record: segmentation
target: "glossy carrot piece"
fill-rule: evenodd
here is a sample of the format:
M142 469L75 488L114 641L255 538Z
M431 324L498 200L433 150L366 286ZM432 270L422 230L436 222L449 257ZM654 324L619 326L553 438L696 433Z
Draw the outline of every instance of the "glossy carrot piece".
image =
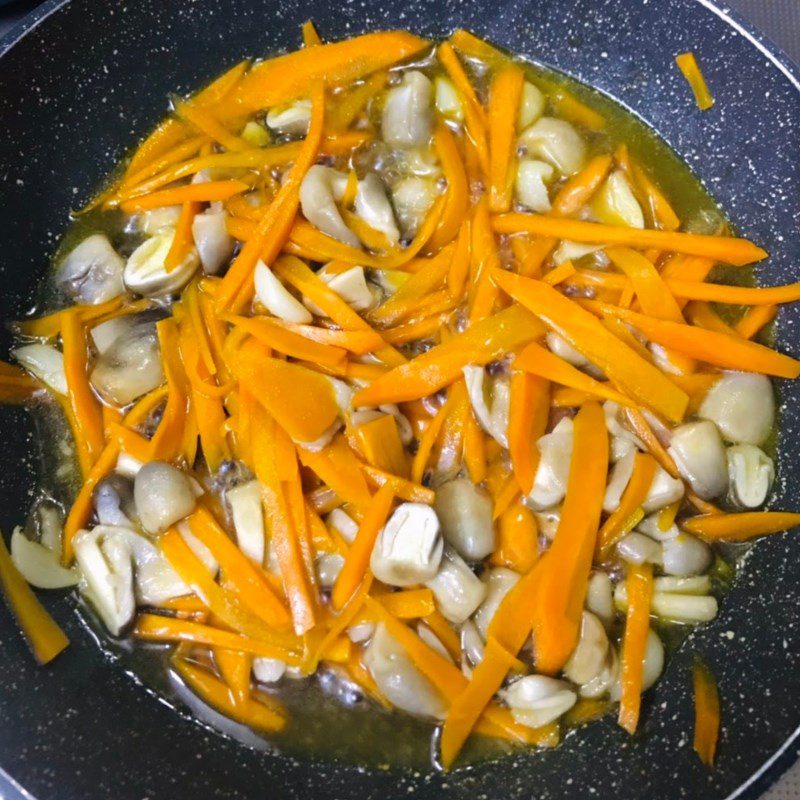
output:
M714 99L711 94L708 87L704 76L700 69L695 56L693 52L687 52L676 56L676 63L687 81L694 95L698 108L704 111L710 109L714 103Z
M435 498L435 492L419 484L396 475L391 474L369 465L364 465L363 470L369 481L379 488L388 483L396 497L409 502L421 503L432 505Z
M612 163L612 157L608 155L599 155L592 158L581 171L567 180L556 196L553 203L553 212L558 215L567 217L576 213L589 201L605 180L610 170Z
M306 47L313 47L322 44L322 41L312 20L310 19L303 23L301 31L304 45Z
M736 332L745 339L752 339L758 332L775 319L778 312L778 307L771 305L755 306L748 310L735 326Z
M719 736L721 720L719 692L715 678L706 664L697 657L693 665L692 671L695 717L693 748L700 759L709 769L713 768Z
M536 442L545 432L549 416L550 394L550 383L546 380L516 367L512 372L510 387L509 419L507 432L509 445L509 452L515 477L523 494L527 494L532 490L539 459L539 455Z
M469 186L466 171L454 136L446 126L440 123L436 128L434 135L434 147L442 168L443 174L447 182L447 198L437 227L426 246L427 252L435 252L449 243L456 237L465 219L469 205Z
M521 574L527 573L534 565L539 556L538 533L538 527L534 514L522 504L518 503L510 506L500 515L498 529L498 536L495 549L490 558L491 563L498 566L505 566Z
M240 180L230 179L231 180L212 181L185 185L161 190L125 201L120 204L123 211L128 214L132 214L166 206L188 203L195 203L222 201L248 190L250 185Z
M184 203L176 226L174 239L164 263L165 272L171 272L181 264L189 254L194 246L194 241L192 231L192 222L201 209L200 203L190 201Z
M497 73L491 83L487 113L489 145L489 207L495 213L508 211L511 203L516 161L517 117L524 80L524 74L520 67L511 64Z
M759 536L783 532L800 524L800 513L759 511L724 514L711 514L693 517L684 521L683 529L713 541L746 541Z
M375 419L357 426L353 428L353 435L366 461L371 465L388 473L396 475L402 478L407 478L409 471L409 462L399 434L397 423L394 416L387 413Z

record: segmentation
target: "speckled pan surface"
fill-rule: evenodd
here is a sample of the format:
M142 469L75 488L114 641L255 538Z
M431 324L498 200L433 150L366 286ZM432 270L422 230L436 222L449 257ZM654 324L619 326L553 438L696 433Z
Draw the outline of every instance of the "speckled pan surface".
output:
M30 307L33 290L67 221L66 210L79 204L135 138L145 133L163 113L167 92L197 87L239 58L298 46L299 23L312 16L325 35L336 38L375 28L405 27L424 35L441 36L462 25L514 51L563 70L616 97L653 125L691 165L743 234L766 247L773 256L759 271L764 284L794 281L800 246L800 84L785 60L706 0L385 0L336 1L197 0L193 2L76 0L46 4L26 25L27 31L0 59L0 318L17 318ZM684 646L648 700L642 733L633 740L608 720L570 737L561 748L442 775L388 771L371 773L344 766L297 761L250 750L182 718L104 657L80 623L72 600L46 598L74 644L50 669L35 668L4 607L0 609L0 766L38 800L152 800L270 798L501 798L663 800L756 796L775 771L751 778L794 737L800 718L800 582L800 538L778 535L756 547L715 622L698 630ZM25 412L0 408L0 434L5 445L0 481L0 525L7 532L24 517L35 482L37 459L22 458L34 433ZM719 678L725 706L718 770L710 775L691 754L691 701L687 667L694 650L704 653ZM799 388L782 387L783 412L778 506L800 509L800 494L793 481L800 468ZM699 54L718 103L705 115L695 111L672 58L687 48ZM798 309L783 312L777 332L780 348L799 355Z

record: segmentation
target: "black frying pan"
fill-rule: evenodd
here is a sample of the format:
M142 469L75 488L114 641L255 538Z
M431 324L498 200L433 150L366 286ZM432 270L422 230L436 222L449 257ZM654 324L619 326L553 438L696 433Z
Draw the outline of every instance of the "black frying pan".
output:
M67 223L67 210L79 206L129 147L163 116L167 93L194 89L243 57L297 47L301 22L312 16L324 35L335 39L373 28L407 28L435 38L463 26L516 52L563 70L613 95L649 122L690 164L744 235L765 246L773 256L758 271L764 284L794 281L800 249L800 81L785 57L709 0L373 0L364 3L299 0L197 0L193 2L78 0L50 0L25 23L23 35L5 40L0 64L0 317L14 320L30 309L36 286ZM178 800L182 798L395 798L399 797L594 798L665 800L757 796L786 762L800 722L799 538L788 533L757 545L715 621L697 630L683 646L647 700L641 733L632 740L609 719L574 734L554 752L530 753L444 775L399 771L360 771L351 766L294 759L254 750L202 727L149 693L100 650L79 617L74 598L46 597L47 603L74 644L47 669L36 668L4 607L0 613L0 766L38 800ZM0 410L5 467L0 474L0 522L7 533L25 517L39 462L29 456L32 423L21 409ZM709 774L691 752L691 704L688 666L693 652L702 651L720 679L724 724L717 770ZM776 506L800 509L800 494L794 480L800 466L799 387L781 386L783 410ZM688 48L699 54L718 102L711 112L697 113L672 58ZM797 355L799 309L783 310L778 328L779 347ZM40 442L44 454L58 443Z

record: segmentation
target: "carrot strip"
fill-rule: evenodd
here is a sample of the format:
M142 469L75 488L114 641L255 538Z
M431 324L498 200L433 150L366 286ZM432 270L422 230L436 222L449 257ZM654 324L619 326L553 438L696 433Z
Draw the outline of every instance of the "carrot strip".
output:
M124 201L119 205L125 213L132 214L166 206L197 202L208 202L223 201L233 196L249 189L249 185L241 180L229 179L231 180L211 181L186 185L161 190L139 197Z
M386 71L379 71L364 80L364 82L351 90L341 99L337 103L329 113L330 128L335 131L343 131L348 129L362 111L366 108L368 104L386 85L387 75Z
M311 325L288 323L276 318L269 318L269 324L273 327L278 327L330 348L346 350L357 355L363 355L379 349L384 343L380 335L374 332L365 330L354 331L320 327ZM328 361L334 361L332 356Z
M680 221L668 200L643 169L633 163L629 173L642 195L646 198L653 221L662 228L669 231L677 230L680 226Z
M284 648L236 633L189 620L182 620L174 617L143 613L138 616L133 632L134 637L145 641L164 642L186 642L247 653L254 656L284 660L294 666L299 666L301 659Z
M400 437L395 417L389 414L385 414L373 420L357 426L353 430L353 435L366 461L371 465L384 471L404 478L408 476L409 468L408 459Z
M514 177L517 130L517 117L524 80L524 73L517 65L511 65L496 74L491 84L487 111L489 143L489 208L495 213L508 211L511 203Z
M430 422L419 442L417 451L414 455L411 471L411 478L416 484L422 481L429 458L447 416L448 409L446 402L438 411L434 417Z
M751 339L763 328L776 318L778 311L778 307L773 305L763 305L754 307L748 310L737 323L735 327L736 332L745 339Z
M629 482L623 493L619 506L607 519L601 528L598 537L597 548L599 560L604 561L610 557L618 541L634 526L629 524L634 515L639 511L647 496L655 474L657 465L653 456L645 453L637 453L635 457L634 466Z
M362 35L339 42L320 45L268 60L254 66L235 91L234 98L239 111L245 117L256 111L290 101L307 95L309 84L323 80L330 84L347 85L377 71L382 70L423 50L429 43L406 32L390 31Z
M630 735L635 732L639 721L645 657L649 628L650 608L653 589L652 565L648 564L639 565L627 564L626 584L628 603L621 658L621 696L618 722Z
M736 335L735 330L725 322L711 306L710 304L704 301L692 301L687 304L684 311L685 317L692 325L708 330L732 336Z
M521 574L529 572L533 567L539 556L538 533L538 528L535 517L532 512L520 503L509 507L499 517L498 538L495 550L490 558L490 562L495 565L507 567Z
M477 98L471 83L452 46L449 42L445 42L437 49L437 57L462 96L466 131L468 137L475 148L482 172L489 174L489 157L486 130L486 121L484 111ZM514 112L514 120L517 112Z
M368 465L364 465L363 470L368 479L379 488L387 483L396 497L409 502L421 503L432 505L435 498L435 492L417 483Z
M800 374L800 362L790 357L738 336L653 318L634 312L600 303L601 312L619 317L631 323L649 339L691 357L724 368L755 372L787 378L797 378Z
M714 100L708 88L707 84L698 64L694 53L687 52L676 56L675 60L678 66L689 85L695 98L698 108L704 111L709 109L714 105Z
M188 102L178 101L175 105L175 112L181 119L189 123L195 128L230 151L245 151L253 146L229 131L210 111Z
M398 345L432 337L446 324L447 314L437 314L415 321L403 323L394 327L385 329L381 332L384 341L392 345Z
M493 223L495 230L502 234L516 234L521 233L590 243L620 245L635 248L653 248L709 258L736 266L743 266L765 259L768 253L747 240L732 237L703 235L669 231L631 228L535 214L510 213L495 217Z
M582 455L572 461L561 518L553 543L542 560L535 601L531 610L535 645L536 670L550 675L561 669L577 644L582 613L602 509L608 465L608 435L604 425L603 411L599 404L591 402L584 405L574 419L574 452Z
M214 660L224 681L232 693L236 703L240 705L246 703L249 698L251 686L252 656L244 652L215 647L213 651Z
M592 197L605 180L613 163L610 155L598 155L591 159L581 171L569 178L559 191L553 203L553 214L567 217L576 214Z
M424 618L435 612L435 604L433 595L430 589L411 589L387 594L380 597L379 601L388 612L399 619L413 619Z
M232 719L253 729L271 732L282 730L286 723L286 716L281 706L271 697L268 702L254 699L248 699L237 703L226 685L204 669L193 665L181 658L174 658L172 662L173 667L187 685L206 703Z
M291 621L289 614L281 601L273 592L263 573L242 552L227 535L207 509L200 506L187 520L192 533L210 550L219 564L227 584L235 588L245 605L255 614L263 618L268 625L279 628L288 628Z
M127 174L114 189L113 193L109 192L103 199L117 198L125 195L128 190L155 175L175 165L183 162L196 156L203 147L209 143L209 138L204 135L199 135L182 142L143 168L133 173Z
M299 203L299 187L303 177L315 160L322 137L325 118L325 92L322 83L315 83L311 90L312 110L308 132L293 166L289 172L278 193L256 226L254 232L236 258L218 288L215 300L218 309L236 311L249 300L253 293L254 269L260 257L267 265L272 263L282 248L293 223ZM320 51L322 47L305 51L314 54Z
M394 500L394 495L389 485L386 484L379 489L366 510L355 539L350 547L341 571L332 590L331 603L334 610L340 611L355 593L368 571L370 557L378 535L388 519Z
M298 454L301 462L310 469L344 501L351 503L360 509L365 509L371 504L371 496L359 462L343 436L339 435L325 448L317 453L300 447Z
M544 331L533 315L518 306L513 306L473 325L463 333L381 376L369 386L357 392L353 400L354 406L371 406L417 399L433 393L451 383L461 375L462 367L470 363L483 365L497 358L518 346L542 335Z
M549 381L589 393L601 398L611 400L625 406L631 405L631 401L625 396L581 371L537 343L530 343L515 360L515 367Z
M427 252L435 252L449 243L456 237L463 222L469 206L469 186L466 172L454 136L445 125L440 123L436 128L434 135L434 145L447 185L446 199L440 220L426 246Z
M719 692L715 678L706 664L697 657L694 662L692 671L695 713L695 723L693 743L693 748L702 762L709 768L713 768L719 735L721 721Z
M263 317L244 317L232 315L223 317L226 321L247 332L267 347L275 350L291 357L333 366L342 364L346 358L346 351L341 348L317 342L312 339L295 332L284 324L280 324L271 318Z
M560 265L552 269L542 277L543 282L551 286L555 286L571 277L577 271L571 261L565 261Z
M539 453L535 443L545 432L549 415L550 386L546 380L518 369L514 369L511 375L509 416L507 433L509 445L509 452L514 474L522 492L526 495L531 491L539 460Z
M305 47L313 47L322 44L322 41L312 20L310 19L303 23L301 30L303 41Z
M612 334L595 318L577 304L546 284L497 270L493 277L500 287L541 319L602 370L622 390L672 420L681 421L689 398L658 370Z
M605 126L605 119L595 110L578 100L570 93L560 88L550 93L549 99L558 115L572 122L583 126L593 131L601 131Z
M682 322L684 317L671 292L671 288L663 280L653 264L643 255L627 248L607 248L606 253L610 259L629 279L645 314L661 319Z
M489 215L488 204L482 199L476 207L471 226L472 240L471 244L470 279L468 303L469 307L469 320L471 324L486 318L492 313L499 294L498 289L491 279L492 272L500 267L499 255Z
M758 536L783 532L800 524L800 514L788 512L776 512L762 511L725 514L712 514L689 518L682 523L682 527L687 531L713 541L746 541Z
M42 665L49 663L69 645L69 639L40 603L26 581L14 565L2 535L0 535L0 589L37 662Z
M196 215L200 210L200 203L188 201L184 203L176 226L174 239L164 263L165 271L169 273L179 266L183 262L194 246L194 241L192 231L192 223Z
M457 301L462 299L468 278L471 259L471 244L472 240L471 223L467 218L461 225L447 276L447 290L450 296Z

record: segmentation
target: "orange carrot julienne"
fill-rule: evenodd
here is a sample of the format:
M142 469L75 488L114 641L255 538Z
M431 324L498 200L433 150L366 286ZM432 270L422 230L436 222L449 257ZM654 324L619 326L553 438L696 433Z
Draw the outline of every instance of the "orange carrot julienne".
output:
M687 321L693 325L700 328L732 336L736 335L735 330L724 321L710 303L703 301L695 300L688 303L684 310L684 315Z
M637 565L627 564L626 586L628 597L628 606L622 648L621 679L621 696L618 722L630 735L635 732L639 721L645 657L649 630L650 607L653 590L652 564Z
M385 414L374 419L361 424L353 428L353 435L365 459L370 465L401 477L407 477L409 469L409 463L400 436L395 417L389 414Z
M14 565L4 539L0 534L0 588L7 603L22 631L37 662L43 665L51 661L69 645L69 639L40 603L26 581Z
M682 420L689 398L665 377L660 371L613 335L594 317L574 302L546 284L497 270L493 277L503 290L535 314L593 363L602 369L617 386L628 394L675 421Z
M379 489L366 510L355 539L351 545L340 573L334 585L331 597L332 608L337 611L341 610L357 589L368 570L370 557L377 537L389 516L394 499L390 484L386 484Z
M251 148L250 144L231 132L215 117L213 113L189 102L177 101L175 105L175 112L182 119L189 123L200 132L217 142L230 151L243 151Z
M368 465L364 465L363 470L369 481L379 488L388 482L396 497L409 502L422 503L432 506L436 494L430 489L412 481L386 472L378 468Z
M713 768L719 735L721 722L719 693L716 681L707 665L700 658L695 658L692 670L695 718L693 748L703 763L709 768Z
M252 667L253 657L245 652L216 647L212 650L215 663L223 680L233 694L234 702L238 705L244 705L250 697Z
M553 543L541 561L541 570L534 603L531 609L535 646L535 661L537 671L552 675L561 669L573 651L578 640L581 616L585 599L605 492L609 447L602 408L595 402L584 404L574 420L574 451L582 455L571 464L561 517Z
M521 503L508 507L499 518L498 541L490 560L494 565L507 567L521 574L527 573L534 565L539 555L538 534L538 528L534 514Z
M382 595L378 601L386 608L388 612L399 619L416 619L427 617L435 612L434 596L430 589L425 588L421 589L409 589Z
M763 535L778 533L800 525L800 513L760 511L724 514L709 514L684 520L682 526L685 530L710 540L731 541L745 541Z
M504 234L526 233L538 236L551 237L589 243L621 245L636 248L654 247L663 250L706 257L736 266L744 266L763 260L768 254L763 249L744 239L647 229L640 229L534 214L510 213L496 216L493 222L496 232Z
M435 443L446 419L448 410L446 402L437 412L433 419L430 422L419 442L418 447L413 459L411 473L412 480L416 483L420 483L423 479L426 467Z
M444 176L447 182L447 198L437 227L426 246L427 252L435 252L455 238L465 218L469 204L469 191L468 180L454 136L445 125L439 123L434 134L434 147L439 158Z
M677 230L680 226L680 221L672 207L661 191L648 176L643 169L636 165L631 165L631 174L636 185L640 188L641 192L645 197L650 208L650 212L655 222L662 228L668 230Z
M170 272L177 268L184 260L194 246L192 231L192 221L201 208L199 203L189 201L184 203L176 227L173 241L164 263L165 272Z
M550 286L555 286L568 279L575 274L576 270L572 262L568 260L546 273L541 279Z
M552 382L590 393L599 397L610 400L625 406L631 405L631 401L625 396L601 382L596 380L578 369L537 343L530 343L515 360L515 367Z
M765 305L763 306L756 306L748 310L738 322L735 327L736 332L745 339L751 339L763 328L776 318L778 311L778 307L773 305Z
M515 477L523 494L528 494L532 488L538 464L539 454L535 443L545 432L549 416L550 384L545 379L521 370L517 364L511 375L508 430L509 453Z
M562 216L570 216L578 212L591 198L606 178L611 167L612 159L610 155L599 155L591 159L581 171L569 178L559 191L553 203L553 213Z
M207 202L222 201L249 189L249 185L242 181L234 179L190 184L172 188L168 188L146 195L125 201L121 205L122 210L126 213L132 214L166 206L195 202Z
M489 316L493 311L499 292L491 277L492 271L500 266L498 250L490 220L488 205L485 199L481 199L475 209L471 226L472 239L471 243L470 284L468 293L469 321L473 324Z
M308 19L302 26L302 34L303 42L305 47L313 47L322 44L322 41L312 20Z
M605 251L610 259L629 279L645 314L662 319L682 322L683 318L680 309L671 293L670 288L662 279L655 267L646 257L630 249L629 248L609 248Z
M714 100L708 88L705 78L702 73L693 52L687 52L676 56L676 63L690 86L695 98L697 105L700 110L707 110L713 106Z
M491 84L487 111L489 142L489 204L492 212L504 212L509 210L513 184L517 133L517 116L525 75L519 66L511 65L497 73Z

